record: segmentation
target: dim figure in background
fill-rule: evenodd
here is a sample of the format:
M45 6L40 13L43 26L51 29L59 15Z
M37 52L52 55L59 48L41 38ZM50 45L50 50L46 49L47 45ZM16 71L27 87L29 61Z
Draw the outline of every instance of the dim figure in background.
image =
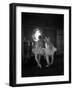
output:
M23 54L21 55L23 55L23 59L25 63L27 63L31 56L31 50L32 52L31 48L32 50L31 42L24 37L23 39L22 48L23 46L22 50Z

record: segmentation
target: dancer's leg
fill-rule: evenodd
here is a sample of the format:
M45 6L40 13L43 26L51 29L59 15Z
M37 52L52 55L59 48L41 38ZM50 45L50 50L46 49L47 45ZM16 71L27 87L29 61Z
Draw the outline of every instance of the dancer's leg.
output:
M48 67L50 63L49 62L49 57L50 56L46 55L46 60L47 64L46 67Z
M52 53L51 60L51 64L53 64L54 57Z
M38 67L42 68L40 67L42 67L38 59L37 60L37 55L35 55L35 59L38 65Z

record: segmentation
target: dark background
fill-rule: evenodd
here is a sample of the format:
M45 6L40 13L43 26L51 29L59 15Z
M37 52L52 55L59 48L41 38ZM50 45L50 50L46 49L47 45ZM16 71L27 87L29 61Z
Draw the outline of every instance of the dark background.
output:
M48 68L38 69L38 66L37 68L36 63L34 59L32 57L29 61L28 59L28 63L25 63L25 59L22 59L22 77L27 76L42 76L46 75L44 76L49 75L63 75L64 73L64 58L63 60L64 52L64 15L56 14L46 14L30 13L22 13L22 40L23 42L24 36L27 40L32 41L32 37L33 31L35 28L40 28L42 31L44 35L45 36L49 36L51 39L51 41L56 48L57 48L57 52L55 53L54 60L54 64ZM24 51L24 50L22 47L22 56ZM42 63L46 64L44 63L47 63L43 60L44 61L40 63ZM23 48L23 44L22 42L22 46ZM33 68L35 69L32 69Z

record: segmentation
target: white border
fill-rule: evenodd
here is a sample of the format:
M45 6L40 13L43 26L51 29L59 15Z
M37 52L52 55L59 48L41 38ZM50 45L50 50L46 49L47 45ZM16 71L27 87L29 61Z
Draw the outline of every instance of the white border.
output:
M33 83L37 83L41 82L39 83L44 82L54 82L65 81L69 81L69 10L65 9L59 9L45 8L30 7L16 7L16 84L22 84ZM22 78L21 75L21 12L25 12L40 13L46 13L50 14L48 13L57 14L64 14L64 75L62 76L51 76L37 77L26 77Z

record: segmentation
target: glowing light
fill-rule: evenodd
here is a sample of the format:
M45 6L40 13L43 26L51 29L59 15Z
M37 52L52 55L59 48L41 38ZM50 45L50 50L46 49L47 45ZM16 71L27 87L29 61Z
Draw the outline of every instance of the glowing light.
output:
M33 39L34 41L38 41L39 39L39 35L40 37L41 33L39 29L36 29L34 36L33 34Z

